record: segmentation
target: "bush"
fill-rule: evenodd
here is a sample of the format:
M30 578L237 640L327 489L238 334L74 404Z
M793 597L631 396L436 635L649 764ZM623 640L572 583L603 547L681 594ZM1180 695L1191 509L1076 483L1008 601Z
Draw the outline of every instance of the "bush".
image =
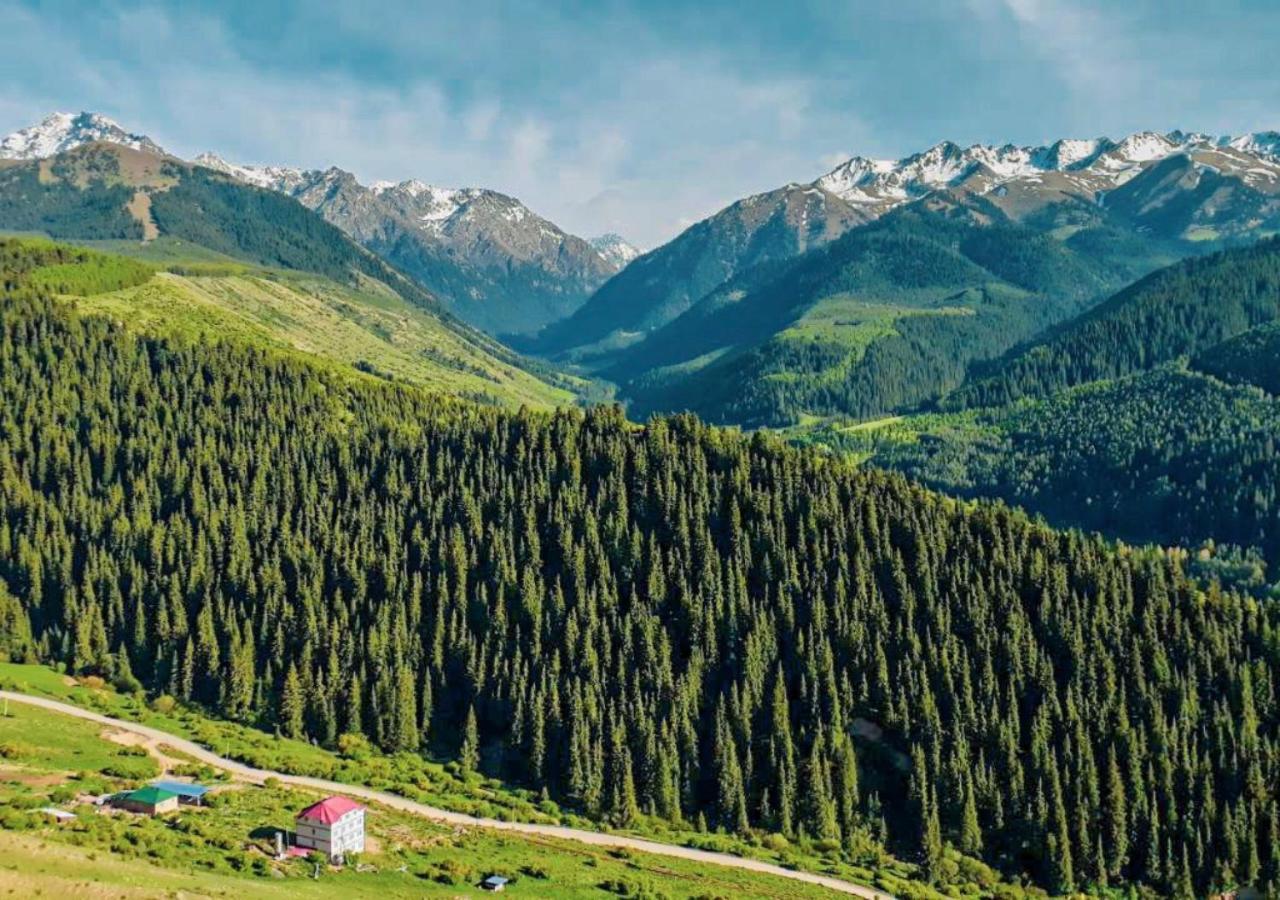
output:
M355 733L344 733L338 737L337 742L338 753L346 758L356 760L365 760L372 754L372 746L366 735Z
M172 696L168 694L162 694L153 699L150 704L151 709L157 713L164 715L171 713L177 705L176 699Z
M764 836L761 843L764 848L777 852L783 852L791 848L791 843L784 835L776 833L771 833Z

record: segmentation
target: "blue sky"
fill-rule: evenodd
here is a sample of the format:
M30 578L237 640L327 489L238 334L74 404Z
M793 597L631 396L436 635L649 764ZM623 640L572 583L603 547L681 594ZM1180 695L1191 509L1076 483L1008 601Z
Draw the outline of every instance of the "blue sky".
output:
M944 0L650 3L398 2L47 3L0 0L0 134L31 123L54 109L101 111L185 157L210 148L235 161L347 167L365 180L415 177L446 186L485 186L509 192L571 231L587 235L615 229L642 246L652 246L742 195L817 176L849 155L900 156L940 141L1040 143L1062 136L1118 135L1141 129L1237 132L1280 128L1280 79L1274 74L1280 39L1280 3L1204 0Z

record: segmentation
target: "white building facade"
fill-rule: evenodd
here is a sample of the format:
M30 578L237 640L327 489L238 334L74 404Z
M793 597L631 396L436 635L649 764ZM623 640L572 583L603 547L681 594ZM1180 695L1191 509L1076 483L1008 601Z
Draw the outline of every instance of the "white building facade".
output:
M297 815L295 843L297 847L319 851L333 860L340 860L350 853L362 853L365 847L365 807L344 797L333 796L321 801L304 810Z

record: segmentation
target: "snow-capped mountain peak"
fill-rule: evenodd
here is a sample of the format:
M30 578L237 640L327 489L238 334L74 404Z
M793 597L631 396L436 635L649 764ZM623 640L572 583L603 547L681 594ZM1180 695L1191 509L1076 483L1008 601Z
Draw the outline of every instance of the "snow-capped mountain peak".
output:
M616 269L621 270L632 260L641 255L641 251L632 245L619 235L610 231L592 239L588 242L594 250L608 263Z
M46 158L92 142L101 141L113 143L157 154L166 153L161 147L144 135L126 132L118 123L101 114L86 112L76 114L57 112L48 116L39 123L12 133L0 141L0 158L24 160Z
M941 189L963 186L983 194L1014 182L1033 185L1051 173L1061 173L1083 196L1112 190L1152 164L1176 154L1198 155L1223 147L1246 154L1268 168L1280 163L1280 132L1262 132L1246 136L1214 138L1204 134L1175 131L1164 134L1147 131L1129 135L1116 143L1106 138L1058 140L1046 146L996 146L977 144L964 149L946 140L924 151L896 160L852 158L815 181L813 185L877 213ZM1241 177L1253 177L1258 171L1242 167Z
M221 172L251 185L272 190L286 190L302 182L306 175L301 169L277 166L254 166L233 164L210 152L206 152L195 157L193 162L201 166Z

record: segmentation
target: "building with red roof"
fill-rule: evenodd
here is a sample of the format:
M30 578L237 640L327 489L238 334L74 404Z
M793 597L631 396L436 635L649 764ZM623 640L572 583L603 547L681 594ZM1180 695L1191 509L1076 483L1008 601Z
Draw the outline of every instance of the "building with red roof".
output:
M365 807L345 797L331 796L304 809L296 816L296 846L325 853L331 860L339 861L348 853L363 853L365 845L364 827Z

